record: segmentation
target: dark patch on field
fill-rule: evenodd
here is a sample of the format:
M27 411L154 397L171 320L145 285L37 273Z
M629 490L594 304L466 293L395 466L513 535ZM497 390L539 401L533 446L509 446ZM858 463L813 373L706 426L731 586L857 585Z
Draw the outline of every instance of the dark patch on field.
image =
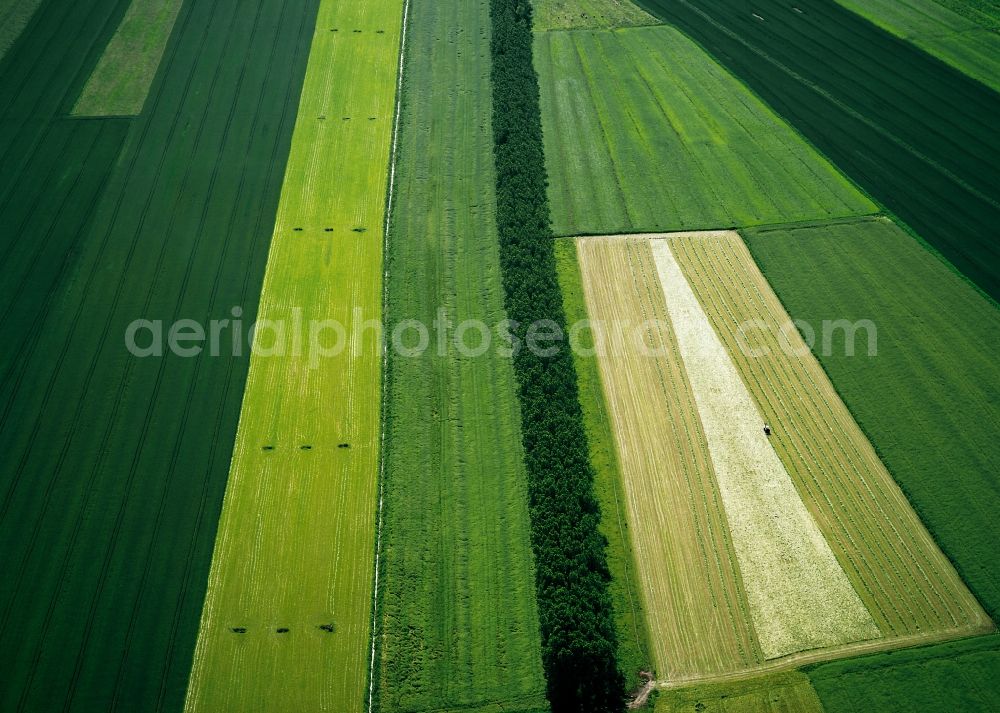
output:
M133 121L65 118L125 10L129 0L47 0L0 66L0 289L4 346L0 358L0 559L5 565L0 584L0 711L180 710L186 687L249 360L248 349L238 358L134 358L125 350L125 329L134 319L226 318L234 304L243 308L245 323L253 322L319 0L188 0L182 10L142 116Z
M638 0L641 6L687 33L770 104L873 197L908 224L994 299L1000 298L1000 247L997 242L1000 208L1000 135L994 127L1000 112L1000 95L906 42L887 33L835 3L824 0L761 0L751 5L745 0Z

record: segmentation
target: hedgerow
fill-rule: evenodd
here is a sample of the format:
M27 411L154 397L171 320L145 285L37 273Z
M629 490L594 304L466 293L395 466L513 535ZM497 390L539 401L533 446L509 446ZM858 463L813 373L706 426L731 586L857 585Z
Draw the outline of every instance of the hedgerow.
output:
M594 474L589 459L572 356L564 344L549 350L518 349L513 356L521 406L541 636L548 697L554 713L619 711L624 709L624 679L616 664L617 648L604 539L599 531L600 511L593 489ZM531 5L529 0L491 0L493 117L498 232L506 309L517 344L526 343L529 325L542 322L565 333L565 318L558 283L547 199L538 84L532 61Z

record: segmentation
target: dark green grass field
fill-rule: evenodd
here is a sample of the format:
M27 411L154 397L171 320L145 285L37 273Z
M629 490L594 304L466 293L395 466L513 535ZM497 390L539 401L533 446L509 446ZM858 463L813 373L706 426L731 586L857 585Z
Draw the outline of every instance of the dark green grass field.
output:
M122 336L133 319L225 318L240 305L245 323L253 320L316 8L316 1L262 0L186 2L143 115L133 122L64 119L128 3L99 0L75 3L48 0L0 65L0 208L3 212L4 351L0 410L0 545L5 572L0 582L0 709L6 711L177 710L183 700L248 359L135 359L127 353Z
M1000 111L1000 95L906 42L887 33L852 12L828 0L802 0L793 7L784 0L762 0L750 6L745 0L639 0L639 5L686 32L789 121L874 198L884 204L994 298L1000 297L1000 249L995 238L1000 220L1000 135L994 127Z
M428 353L414 358L391 352L388 388L381 592L379 703L385 713L435 710L526 711L546 706L528 515L519 410L511 359L497 356L494 348L477 357L459 355L451 341L439 356L437 337L432 334ZM496 233L490 97L489 2L452 0L413 4L410 14L394 211L387 245L387 324L416 319L430 328L441 312L451 323L450 340L461 322L475 318L492 327L505 319ZM480 344L480 333L473 329L465 335L470 348Z
M1000 417L1000 383L995 360L1000 350L1000 310L911 237L886 220L797 230L747 233L750 250L792 317L805 320L820 334L822 320L873 320L878 330L877 356L867 357L867 343L862 335L854 357L846 355L842 335L834 339L826 355L819 339L814 350L843 399L937 541L993 619L1000 615L1000 566L995 553L1000 531L995 505L1000 494L1000 441L995 436Z
M996 683L1000 677L1000 636L989 636L910 650L905 650L845 661L834 662L814 667L807 673L827 713L853 713L859 711L878 711L882 713L925 713L986 712L1000 710L1000 688Z

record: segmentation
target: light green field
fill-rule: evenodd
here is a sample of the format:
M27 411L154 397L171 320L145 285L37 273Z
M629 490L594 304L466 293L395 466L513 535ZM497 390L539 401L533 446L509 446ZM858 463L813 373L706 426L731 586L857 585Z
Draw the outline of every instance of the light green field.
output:
M185 711L361 711L367 698L378 482L381 354L376 333L381 320L383 223L396 87L402 0L355 3L325 0L320 7L261 297L260 319L286 325L284 341L271 329L257 332L185 707ZM346 333L309 331L310 320L337 320ZM299 322L304 325L301 343L291 335ZM310 335L329 350L325 357ZM329 357L337 343L345 350Z
M539 33L536 38L535 60L540 82L550 198L555 233L562 235L603 234L752 225L828 218L875 212L875 207L785 123L690 40L673 28L667 26L619 30Z
M990 18L985 16L978 22L969 18L977 16L971 12L966 17L934 0L838 0L836 1L891 33L908 40L952 66L1000 92L1000 37L995 28L990 29ZM961 4L965 0L952 0Z
M0 61L4 56L17 39L43 0L0 0Z
M394 713L413 711L524 711L546 708L519 413L511 361L490 351L478 357L462 357L450 342L441 353L433 336L427 353L415 357L390 352L379 614L378 710ZM505 319L496 233L489 72L490 17L488 0L444 0L432 3L414 3L410 9L395 198L387 250L388 324L415 319L430 327L442 314L453 326L474 318L492 326ZM479 343L475 330L465 340L471 347Z
M630 0L533 0L534 14L533 30L538 31L581 28L605 28L661 24L658 20L641 9Z
M604 398L597 358L577 350L574 355L581 405L590 451L590 459L595 471L595 489L602 511L601 531L607 540L607 559L612 578L609 588L613 600L618 641L619 667L626 676L626 684L630 689L641 685L639 672L653 670L644 606L632 545L625 495L612 427ZM558 240L554 246L567 325L577 324L588 318L575 242L571 240ZM586 347L593 346L592 335L584 331L581 335L581 344Z
M184 0L133 0L79 97L72 113L79 116L113 116L136 115L141 112L179 12Z

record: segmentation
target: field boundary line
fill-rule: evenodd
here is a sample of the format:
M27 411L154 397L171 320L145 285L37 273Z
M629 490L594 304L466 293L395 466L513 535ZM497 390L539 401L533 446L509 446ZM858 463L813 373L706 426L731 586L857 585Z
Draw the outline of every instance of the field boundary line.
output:
M766 223L742 225L730 225L678 226L652 230L621 230L613 232L604 231L563 233L553 235L554 240L574 240L578 238L600 238L620 236L643 237L655 237L680 233L690 233L724 231L749 232L760 233L778 230L788 230L816 228L833 225L850 224L877 221L881 219L887 219L899 224L899 221L886 211L881 210L864 214L778 223Z
M387 425L387 404L389 388L389 347L383 338L382 345L381 391L380 396L378 490L374 576L372 595L372 613L370 633L371 642L368 675L369 683L367 711L371 713L374 700L375 682L375 668L378 634L378 611L382 537L384 510L384 496ZM395 102L395 113L389 163L389 175L387 181L387 195L383 227L382 274L382 319L384 324L388 311L389 295L388 291L389 271L388 265L389 243L389 231L393 206L399 135L402 109L403 78L405 63L409 14L411 0L405 0L401 30Z

